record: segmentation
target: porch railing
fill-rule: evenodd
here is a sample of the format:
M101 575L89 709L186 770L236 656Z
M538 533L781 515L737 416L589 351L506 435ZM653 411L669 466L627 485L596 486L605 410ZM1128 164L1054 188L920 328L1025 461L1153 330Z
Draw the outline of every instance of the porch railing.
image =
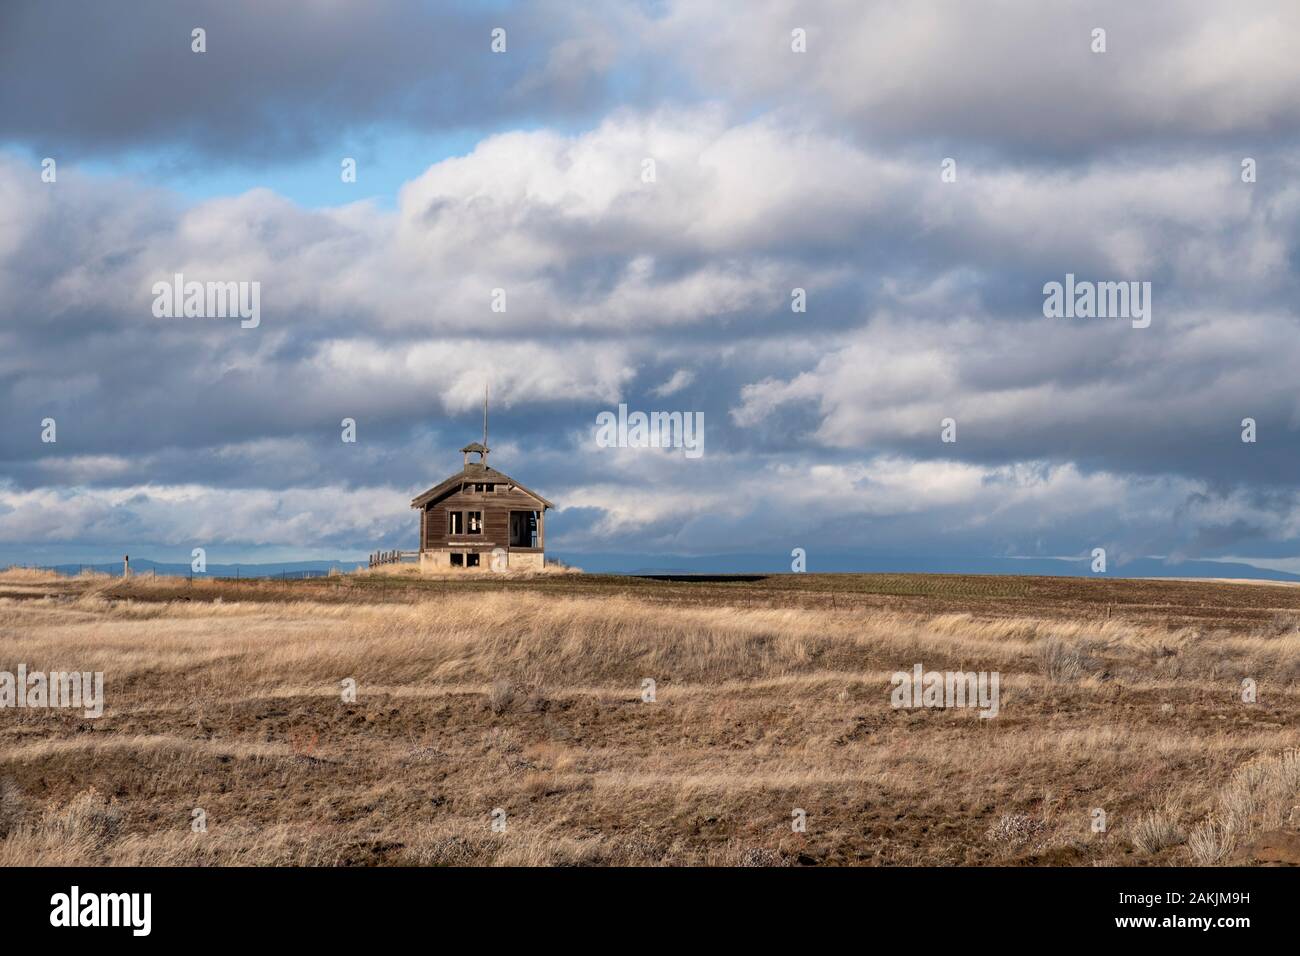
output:
M393 550L391 551L378 551L371 554L369 558L369 567L373 568L384 565L406 562L419 561L419 551L409 551Z

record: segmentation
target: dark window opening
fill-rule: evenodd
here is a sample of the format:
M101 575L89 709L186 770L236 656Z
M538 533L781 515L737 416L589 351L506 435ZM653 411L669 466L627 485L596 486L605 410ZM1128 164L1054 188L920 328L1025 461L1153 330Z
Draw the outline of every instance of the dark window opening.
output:
M450 564L454 567L463 567L465 564L465 554L461 553L453 553L450 554Z
M463 534L463 513L454 511L448 513L449 522L448 527L448 533L452 535Z
M538 513L534 511L511 511L509 532L510 536L510 546L534 548L539 547L538 520Z
M480 555L477 553L469 553L465 555L467 567L478 567L480 564Z
M476 535L482 533L482 511L471 511L466 513L467 516L468 534Z

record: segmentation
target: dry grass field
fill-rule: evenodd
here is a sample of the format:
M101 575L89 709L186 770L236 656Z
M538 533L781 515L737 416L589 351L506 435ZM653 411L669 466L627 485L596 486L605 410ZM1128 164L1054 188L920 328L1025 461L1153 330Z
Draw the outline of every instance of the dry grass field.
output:
M1219 583L908 575L805 575L673 581L582 575L440 579L361 574L296 582L74 579L17 570L0 574L0 671L103 671L106 707L98 720L70 710L0 709L0 864L443 865L1130 865L1300 862L1300 587ZM996 671L1001 675L999 715L982 720L975 709L893 709L890 675L919 663L927 670ZM1258 701L1242 702L1242 679L1256 681ZM806 810L806 832L791 828L796 809ZM643 679L655 681L655 701L642 700ZM1094 833L1095 810L1105 811L1106 830ZM493 810L504 811L504 831L493 830Z

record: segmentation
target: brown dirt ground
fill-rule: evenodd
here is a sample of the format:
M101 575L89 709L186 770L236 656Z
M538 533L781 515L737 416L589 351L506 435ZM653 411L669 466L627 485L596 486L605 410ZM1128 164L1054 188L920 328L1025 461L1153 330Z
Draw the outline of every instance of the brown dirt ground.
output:
M97 721L65 712L0 710L0 841L0 865L13 863L960 865L1145 865L1195 862L1187 837L1219 812L1217 800L1243 766L1300 746L1300 588L1198 582L926 575L777 575L748 580L663 581L592 575L436 580L354 576L288 582L0 581L0 667L104 669L109 707ZM927 668L1000 670L1003 712L988 721L967 710L892 710L887 675L917 661ZM1300 794L1278 797L1233 847L1234 861L1286 863L1294 843ZM1043 648L1053 640L1083 662L1077 676L1049 675ZM1139 818L1160 811L1173 835L1154 844L1137 839ZM1243 705L1237 688L1243 675L1260 680L1260 702ZM358 701L343 703L336 688L341 675L358 679ZM643 703L640 679L655 677L659 700ZM807 810L807 833L791 831L794 809ZM193 808L207 812L207 832L191 830ZM1107 832L1090 830L1094 809L1105 809ZM493 809L506 811L506 832L490 830Z

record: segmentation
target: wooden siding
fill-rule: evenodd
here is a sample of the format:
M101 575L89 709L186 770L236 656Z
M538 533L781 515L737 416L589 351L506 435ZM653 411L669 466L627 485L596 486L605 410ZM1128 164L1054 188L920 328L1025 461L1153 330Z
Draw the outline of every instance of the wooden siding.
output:
M539 547L535 548L509 547L509 515L511 511L543 511L543 506L534 498L517 490L476 493L470 490L456 492L426 506L422 513L423 537L421 550L451 548L469 551L490 551L496 547L517 551L542 551L544 547L543 527L541 519L538 524ZM461 534L448 538L448 511L481 511L483 515L483 530L481 534Z

